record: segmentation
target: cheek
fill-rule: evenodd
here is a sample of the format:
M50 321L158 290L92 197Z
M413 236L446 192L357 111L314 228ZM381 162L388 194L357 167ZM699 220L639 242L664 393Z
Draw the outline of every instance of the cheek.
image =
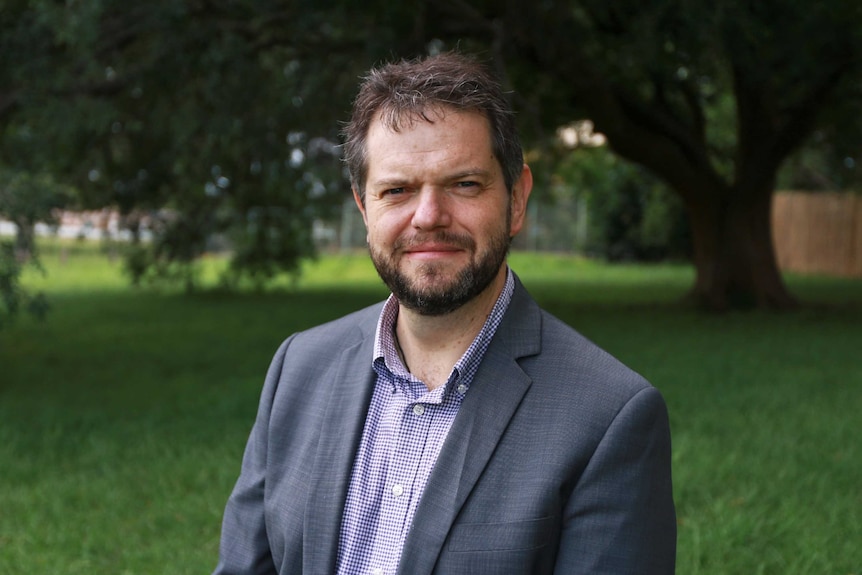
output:
M494 216L488 219L485 226L485 230L491 235L497 235L503 233L510 234L516 223L512 218L511 204L507 203L501 206L498 206L493 210Z
M369 231L375 236L380 238L395 237L409 227L410 223L410 218L405 210L393 209L377 210L367 213L366 224Z
M397 236L397 232L395 232L392 226L387 225L383 222L379 220L370 219L367 224L367 238L369 243L380 246L391 244Z

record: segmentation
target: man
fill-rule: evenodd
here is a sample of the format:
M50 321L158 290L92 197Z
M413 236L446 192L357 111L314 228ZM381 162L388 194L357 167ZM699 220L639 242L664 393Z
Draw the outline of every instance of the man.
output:
M331 573L346 574L588 574L662 574L674 571L676 528L671 490L669 433L666 408L658 392L637 375L537 306L505 263L510 240L521 230L532 182L503 93L484 68L465 56L447 54L383 66L364 79L346 133L345 153L355 198L365 222L371 259L393 295L385 302L290 337L281 345L270 368L237 483L225 510L218 574Z

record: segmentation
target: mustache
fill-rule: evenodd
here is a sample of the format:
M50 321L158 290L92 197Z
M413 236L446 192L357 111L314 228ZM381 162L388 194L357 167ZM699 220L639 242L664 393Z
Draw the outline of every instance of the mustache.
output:
M441 244L467 250L475 249L475 241L468 235L460 234L444 231L437 231L439 232L417 234L409 236L403 236L397 239L392 246L395 251L408 249L430 243Z

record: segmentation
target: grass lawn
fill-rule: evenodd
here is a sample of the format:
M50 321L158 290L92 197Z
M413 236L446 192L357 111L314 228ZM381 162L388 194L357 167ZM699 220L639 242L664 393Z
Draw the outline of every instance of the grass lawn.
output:
M212 289L189 295L163 290L129 288L117 263L75 243L45 251L46 276L29 273L26 285L47 291L53 308L46 323L23 317L0 332L0 574L200 574L211 570L216 560L221 512L236 477L266 367L277 345L288 334L376 301L386 294L364 254L325 257L308 266L302 280L272 289L231 295ZM693 278L685 266L609 266L567 257L516 253L510 262L540 303L649 378L664 393L670 409L674 446L674 481L679 520L678 574L862 574L862 288L862 280L789 277L791 288L810 304L786 315L764 312L704 315L675 304ZM218 262L207 262L202 273L206 279Z

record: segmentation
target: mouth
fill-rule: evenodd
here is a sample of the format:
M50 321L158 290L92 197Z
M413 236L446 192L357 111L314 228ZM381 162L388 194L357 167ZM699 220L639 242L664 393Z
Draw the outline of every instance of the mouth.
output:
M402 238L393 245L396 252L401 252L407 254L436 253L450 253L475 249L475 243L470 236L457 234L446 232L442 232L434 234L425 234Z
M464 248L450 244L424 243L425 244L413 245L403 249L403 254L408 257L416 259L432 259L448 257L460 252L464 251Z

